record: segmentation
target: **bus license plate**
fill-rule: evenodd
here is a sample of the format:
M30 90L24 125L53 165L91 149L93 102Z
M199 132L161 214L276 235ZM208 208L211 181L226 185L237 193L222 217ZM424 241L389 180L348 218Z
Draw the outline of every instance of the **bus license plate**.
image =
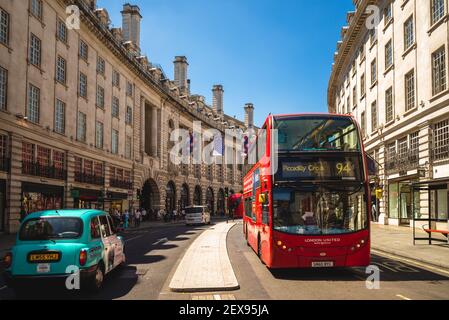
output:
M312 262L312 268L325 268L334 267L334 262L332 261L321 261L319 262Z

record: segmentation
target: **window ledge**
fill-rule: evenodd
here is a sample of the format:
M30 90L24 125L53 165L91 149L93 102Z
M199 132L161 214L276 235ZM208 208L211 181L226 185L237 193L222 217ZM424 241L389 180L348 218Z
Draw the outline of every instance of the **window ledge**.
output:
M378 41L377 38L370 44L370 46L369 50L371 51L375 45L376 45Z
M10 44L7 44L0 42L0 45L5 46L3 47L7 48L8 52L11 53L13 52L13 49L8 45Z
M414 107L410 109L404 113L403 117L405 117L413 113L418 109L417 106L414 106Z
M41 67L32 63L27 59L28 65L31 66L35 67L36 68L40 71L40 72L42 76L45 72Z
M363 64L366 60L366 55L364 56L360 59L359 66Z
M386 128L394 124L395 122L394 118L393 120L390 121L385 124L385 128Z
M375 82L371 84L370 90L372 90L378 83L377 79Z
M67 92L68 88L67 84L59 81L60 80L55 79L55 83L60 85L64 87Z
M401 5L401 9L403 10L405 6L408 2L410 0L403 0L402 4Z
M429 36L441 25L445 22L447 22L449 17L449 14L445 14L445 15L431 26L427 32Z
M365 93L361 95L360 100L361 101L363 101L365 99L366 95L366 93Z
M387 22L386 23L384 26L383 31L383 33L385 33L387 29L388 29L391 24L393 24L394 20L393 16L392 18L389 18L391 19Z
M402 55L402 58L405 59L405 58L409 53L417 48L417 45L415 41L410 47L406 49Z
M385 70L383 76L384 74L384 77L392 70L394 69L394 64L391 65Z
M432 102L436 100L449 93L449 89L447 89L439 93L432 96L429 101Z

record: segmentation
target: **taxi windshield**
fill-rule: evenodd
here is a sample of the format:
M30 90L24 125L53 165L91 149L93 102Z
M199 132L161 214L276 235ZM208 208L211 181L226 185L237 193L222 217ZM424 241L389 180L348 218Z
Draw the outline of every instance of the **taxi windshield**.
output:
M53 218L46 218L32 219L25 222L22 226L19 233L19 239L22 241L36 241L45 240L68 239L76 239L81 237L83 224L80 218L51 217Z

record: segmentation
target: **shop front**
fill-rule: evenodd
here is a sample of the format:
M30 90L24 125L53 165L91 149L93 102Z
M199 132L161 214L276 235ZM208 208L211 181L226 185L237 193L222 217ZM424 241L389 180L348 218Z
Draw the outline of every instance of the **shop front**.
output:
M113 211L118 210L118 212L122 213L126 211L127 210L131 210L128 199L128 194L126 193L110 192L107 193L107 198L104 199L105 204L106 202L110 203L110 204L109 208Z
M22 204L23 214L27 215L31 213L46 210L51 210L62 209L64 206L63 198L64 200L64 187L50 185L29 183L22 183Z
M413 208L419 207L420 200L420 196L419 192L413 190L412 185L418 181L414 179L408 179L410 180L405 180L390 182L388 188L388 216L390 225L397 225L410 226L411 222L413 219Z
M79 209L94 209L103 210L104 204L102 200L103 194L101 190L97 190L83 189L77 188L71 190L71 194L74 201L74 208Z
M6 211L6 181L4 180L0 180L0 232L3 232L5 227Z

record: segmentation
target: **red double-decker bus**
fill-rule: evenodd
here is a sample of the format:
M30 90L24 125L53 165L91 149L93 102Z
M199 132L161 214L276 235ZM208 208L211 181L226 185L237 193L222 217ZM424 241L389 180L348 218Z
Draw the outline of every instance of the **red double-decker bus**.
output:
M244 179L244 199L245 211L243 232L248 243L267 267L275 269L282 268L304 268L369 266L370 262L370 192L368 180L367 161L360 130L354 118L347 115L315 114L289 115L269 116L250 148L259 150L259 160L247 174Z

